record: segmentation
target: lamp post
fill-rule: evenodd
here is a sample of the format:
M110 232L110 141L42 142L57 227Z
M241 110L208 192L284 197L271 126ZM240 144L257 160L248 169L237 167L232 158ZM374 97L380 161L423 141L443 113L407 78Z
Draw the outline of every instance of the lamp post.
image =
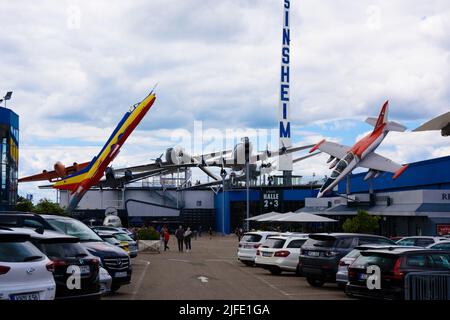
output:
M225 179L227 175L227 174L224 168L222 168L220 174L220 175L222 179L222 232L225 236Z
M5 109L6 107L6 101L11 99L12 93L13 93L12 91L8 91L4 97L2 98L4 99L0 99L0 104L3 100L5 104Z

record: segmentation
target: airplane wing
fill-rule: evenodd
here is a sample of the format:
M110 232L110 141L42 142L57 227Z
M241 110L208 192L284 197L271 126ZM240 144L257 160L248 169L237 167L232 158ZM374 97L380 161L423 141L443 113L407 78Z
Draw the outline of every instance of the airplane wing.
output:
M412 131L418 132L416 131L441 130L442 130L450 125L450 112L447 112L428 121L417 128Z
M42 173L33 175L31 176L24 177L19 179L18 182L24 182L43 181L47 180L52 182L53 181L58 179L61 178L55 170L51 170L53 171L43 171ZM88 166L90 162L84 162L86 163L75 164L71 166L65 168L66 174L69 175L83 169Z
M358 166L364 167L365 168L383 172L387 172L396 173L403 167L399 164L374 152L365 157L363 160L358 163Z
M269 151L267 150L251 156L250 160L250 164L258 161L266 160L268 158L275 157L281 154L288 154L303 150L308 149L314 146L315 145L298 145L296 146L286 147L276 151Z
M319 150L328 154L336 158L341 159L344 157L351 148L351 147L332 142L327 141L324 139L313 147L310 151L310 153L311 153L318 149Z

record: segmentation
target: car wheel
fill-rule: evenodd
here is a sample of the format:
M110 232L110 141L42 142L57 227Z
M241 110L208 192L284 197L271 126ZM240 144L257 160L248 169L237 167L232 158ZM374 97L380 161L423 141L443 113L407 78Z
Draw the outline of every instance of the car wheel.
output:
M280 275L282 272L282 270L278 268L272 268L269 270L272 275Z
M345 291L346 285L345 283L337 283L338 288L344 291Z
M314 287L321 287L323 286L325 282L321 280L313 278L308 278L306 279L308 283L308 284Z
M110 292L112 293L116 293L114 292L118 291L121 286L116 284L113 284L111 287Z

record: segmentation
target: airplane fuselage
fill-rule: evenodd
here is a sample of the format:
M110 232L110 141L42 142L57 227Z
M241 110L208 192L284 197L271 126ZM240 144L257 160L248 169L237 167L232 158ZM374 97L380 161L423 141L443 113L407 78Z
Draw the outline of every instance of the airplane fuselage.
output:
M385 130L385 125L383 125L375 129L372 132L361 139L348 151L345 157L338 161L331 175L321 188L317 197L321 197L332 189L350 173L357 167L359 162L363 160L366 156L375 151L387 135L389 131Z

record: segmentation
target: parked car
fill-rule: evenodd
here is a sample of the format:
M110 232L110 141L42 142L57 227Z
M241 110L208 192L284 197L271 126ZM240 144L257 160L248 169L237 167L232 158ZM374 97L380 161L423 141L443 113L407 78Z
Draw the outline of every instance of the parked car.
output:
M91 229L83 223L73 218L55 215L40 215L32 213L12 212L10 213L0 213L0 226L11 226L58 231L70 235L78 237L82 245L93 255L99 257L101 266L105 268L112 277L113 281L111 288L112 292L116 291L123 285L131 283L132 267L128 254L121 249L104 241Z
M428 246L427 248L431 249L444 250L450 250L450 240L444 240L446 241L441 241Z
M411 272L443 271L450 273L450 251L410 248L406 248L391 250L387 249L362 251L360 255L349 268L349 281L346 287L346 293L351 296L393 300L404 299L405 276ZM367 285L367 266L376 265L380 267L381 275L381 289L369 289Z
M107 242L115 246L119 247L128 253L129 249L128 248L128 243L123 243L115 238L112 234L108 233L106 233L98 232L97 234L106 242Z
M256 231L252 232L248 232L243 235L237 249L238 260L248 266L253 266L255 262L257 248L270 236L275 236L279 234L279 232L265 231Z
M124 250L128 253L131 258L133 258L137 256L138 252L137 242L132 239L128 234L124 232L108 231L102 231L102 232L98 234L103 238L103 236L110 235L116 239L118 241L119 241Z
M43 253L30 243L30 236L27 234L19 233L1 227L0 232L0 300L52 300L55 298L56 286L52 272L54 265Z
M112 278L109 274L107 270L102 267L100 267L99 270L99 277L100 291L103 296L111 291L112 282Z
M357 246L339 261L338 270L336 274L336 282L340 288L344 288L348 281L348 267L361 255L361 251L369 250L374 249L392 249L392 250L400 248L412 248L412 247L393 245L366 244L366 245ZM421 247L416 247L419 248Z
M427 247L428 246L438 242L447 240L449 240L444 237L424 236L414 236L410 237L405 237L401 239L396 242L398 245L407 246Z
M107 231L126 232L132 239L136 241L137 239L136 233L126 228L122 227L104 226L95 226L91 228L96 232Z
M306 278L308 283L312 286L319 287L328 282L335 282L339 261L353 249L357 246L367 244L395 245L395 243L387 238L375 235L363 234L341 233L319 233L317 234L310 234L308 239L302 247L299 259L299 264L298 269Z
M56 299L96 299L100 298L99 269L99 258L92 255L80 244L79 238L67 235L62 233L49 230L45 231L41 229L36 231L28 228L12 228L16 232L28 233L30 237L30 241L53 262L53 274L56 285ZM77 267L80 273L80 288L69 288L67 284L68 279L72 274L72 267Z
M283 236L274 236L270 237L257 249L255 261L256 266L269 270L272 274L276 275L280 274L284 271L292 272L296 272L300 253L300 249L307 239L307 235L299 236Z

